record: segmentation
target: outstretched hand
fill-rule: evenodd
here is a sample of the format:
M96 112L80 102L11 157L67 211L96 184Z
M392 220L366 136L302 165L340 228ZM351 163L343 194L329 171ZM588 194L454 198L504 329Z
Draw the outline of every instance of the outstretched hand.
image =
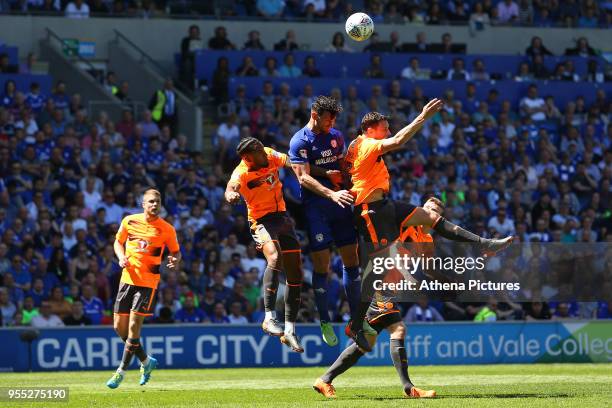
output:
M425 105L422 111L422 114L426 120L430 119L432 117L443 108L444 102L438 98L434 98Z

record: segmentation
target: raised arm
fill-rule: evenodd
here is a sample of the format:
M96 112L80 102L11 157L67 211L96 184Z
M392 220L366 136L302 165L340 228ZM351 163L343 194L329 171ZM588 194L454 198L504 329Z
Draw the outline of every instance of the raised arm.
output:
M407 142L421 129L425 122L433 117L437 112L441 110L443 103L440 99L435 98L427 103L420 114L408 125L401 129L397 134L390 138L385 139L382 143L381 150L381 154L383 154L400 148Z

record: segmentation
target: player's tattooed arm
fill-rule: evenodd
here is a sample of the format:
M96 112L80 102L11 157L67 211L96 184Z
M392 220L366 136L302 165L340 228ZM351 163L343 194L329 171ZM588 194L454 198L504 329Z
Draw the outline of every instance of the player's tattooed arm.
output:
M334 191L324 186L310 175L311 169L308 163L292 163L292 167L299 181L300 185L323 197L330 199L342 207L349 206L353 203L353 196L346 190Z
M390 151L396 150L402 147L407 142L421 129L425 122L433 117L437 112L441 110L443 103L440 99L435 98L426 104L422 111L411 123L400 130L392 137L383 140L381 148L381 154L384 154Z
M236 204L241 201L240 200L240 194L239 192L240 188L240 184L237 183L231 180L230 180L227 185L226 190L224 195L227 202L231 204Z

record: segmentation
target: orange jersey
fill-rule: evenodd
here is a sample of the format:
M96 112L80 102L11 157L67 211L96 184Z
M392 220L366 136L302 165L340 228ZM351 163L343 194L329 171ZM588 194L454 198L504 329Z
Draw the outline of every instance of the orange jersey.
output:
M278 169L284 167L287 161L287 155L282 153L277 152L270 148L264 147L269 162L268 166L251 172L244 160L235 168L231 176L230 183L234 183L240 185L240 193L246 202L248 211L248 217L251 223L269 213L276 212L285 211L286 208L282 192L282 184L279 178Z
M355 196L355 205L361 204L371 193L377 189L381 189L385 192L389 192L390 184L390 177L382 156L382 146L383 140L375 139L360 135L349 145L345 159L345 163L348 168L352 183L351 193Z
M163 219L159 218L152 222L147 222L144 213L140 213L127 216L122 220L121 225L116 235L116 239L122 244L126 244L126 254L129 264L123 269L121 281L133 285L156 289L160 278L159 271L163 253L166 246L173 253L180 251L174 227Z

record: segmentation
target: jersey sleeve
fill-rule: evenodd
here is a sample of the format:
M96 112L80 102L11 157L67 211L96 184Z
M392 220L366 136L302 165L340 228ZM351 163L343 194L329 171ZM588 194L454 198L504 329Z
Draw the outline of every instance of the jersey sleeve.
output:
M290 142L289 151L289 158L291 163L304 164L309 162L309 154L310 150L307 141L297 137L293 137Z
M383 140L379 140L371 138L364 138L359 150L359 155L364 156L368 156L372 154L381 155L382 151Z
M166 236L165 243L168 248L170 252L174 253L179 252L180 248L177 237L176 230L171 226L169 224L166 232Z
M266 149L268 155L268 159L273 163L275 167L280 168L284 167L287 161L288 157L286 154L282 153L270 148L266 148Z
M121 222L120 226L116 234L116 240L122 244L127 240L128 234L128 229L127 231L128 226L127 217L125 217Z
M233 171L230 178L229 182L233 184L237 184L241 186L242 188L242 178L243 172L239 165Z

